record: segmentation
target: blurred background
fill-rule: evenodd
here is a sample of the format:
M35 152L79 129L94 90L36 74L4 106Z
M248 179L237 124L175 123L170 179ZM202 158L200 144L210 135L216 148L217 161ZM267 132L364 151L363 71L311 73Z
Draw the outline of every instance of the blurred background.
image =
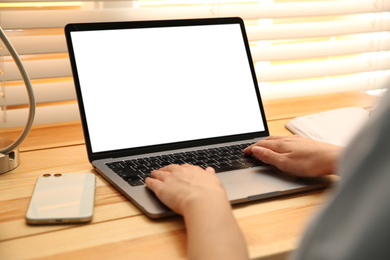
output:
M35 124L42 124L80 120L64 34L64 27L67 23L82 22L123 21L238 16L244 19L254 61L261 94L264 100L358 90L375 94L380 93L390 84L390 0L327 0L323 1L311 0L229 0L223 1L201 0L174 0L72 1L59 0L55 1L0 1L0 25L19 54L32 82L37 104ZM28 100L24 84L17 68L9 53L1 45L0 63L0 128L24 126L27 118ZM95 55L110 55L109 50L101 45L101 51ZM101 64L101 70L97 74L104 73L106 64Z

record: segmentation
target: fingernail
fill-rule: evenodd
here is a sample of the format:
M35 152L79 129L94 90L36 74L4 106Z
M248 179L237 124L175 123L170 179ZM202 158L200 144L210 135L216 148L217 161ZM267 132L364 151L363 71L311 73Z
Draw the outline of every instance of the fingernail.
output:
M257 154L261 152L262 148L258 146L254 146L251 151L252 151L253 154Z

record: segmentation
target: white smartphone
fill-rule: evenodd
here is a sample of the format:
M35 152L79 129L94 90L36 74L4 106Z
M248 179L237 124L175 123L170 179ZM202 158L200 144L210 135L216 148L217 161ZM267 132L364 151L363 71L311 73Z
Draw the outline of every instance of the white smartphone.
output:
M91 173L75 173L63 174L59 173L51 174L47 173L38 177L30 203L26 215L26 222L29 224L51 224L88 222L92 220L94 205L95 190L96 176Z

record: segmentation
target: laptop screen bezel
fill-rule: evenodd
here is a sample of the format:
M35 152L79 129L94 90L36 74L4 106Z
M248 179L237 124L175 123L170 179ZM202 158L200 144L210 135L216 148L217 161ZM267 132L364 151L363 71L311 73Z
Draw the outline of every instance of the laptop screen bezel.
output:
M245 27L242 19L237 17L230 17L226 18L213 18L170 20L141 21L119 22L87 23L73 23L65 26L65 33L76 92L78 103L89 161L91 162L95 160L106 158L112 158L150 153L194 147L215 144L260 138L269 136L269 132L257 80L253 62L250 52L249 42L245 31ZM113 151L93 152L86 117L83 101L82 93L76 65L73 47L72 43L71 32L78 31L109 30L115 29L146 28L187 26L210 25L214 24L239 24L240 26L243 39L252 76L253 82L264 127L264 131L209 138L198 140L185 141L173 143L118 150Z

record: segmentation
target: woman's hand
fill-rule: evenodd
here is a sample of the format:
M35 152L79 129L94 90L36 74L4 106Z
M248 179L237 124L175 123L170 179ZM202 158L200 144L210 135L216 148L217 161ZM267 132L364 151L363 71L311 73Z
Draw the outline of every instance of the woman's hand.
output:
M228 260L249 259L244 237L243 236L233 215L224 187L212 168L203 169L197 166L186 164L182 165L170 165L152 172L153 178L146 178L146 184L156 195L162 202L176 212L184 216L185 222L187 228L188 248L188 259L219 259Z
M335 173L335 167L343 148L335 145L320 142L310 139L295 135L289 136L271 136L256 143L244 149L244 153L254 156L265 163L270 164L285 172L302 177L316 177Z
M205 170L200 167L187 164L181 165L182 166L172 164L152 172L154 179L150 178L146 178L146 184L156 195L163 203L179 214L184 215L189 207L194 207L198 204L201 205L210 200L219 200L224 202L227 201L226 193L219 179L216 175L214 169L210 167Z

